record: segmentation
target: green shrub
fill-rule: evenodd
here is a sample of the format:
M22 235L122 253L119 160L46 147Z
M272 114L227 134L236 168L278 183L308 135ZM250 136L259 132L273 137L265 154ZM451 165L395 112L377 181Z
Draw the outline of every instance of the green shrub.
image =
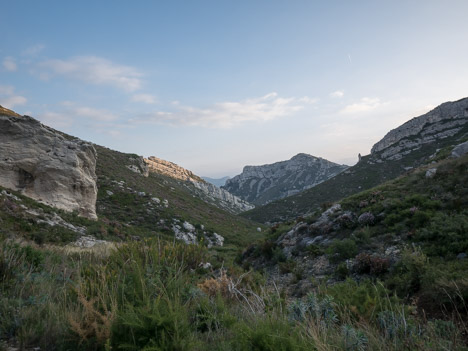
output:
M237 325L231 346L233 350L245 351L249 350L256 351L288 351L305 350L313 347L312 343L308 341L300 334L296 328L292 328L290 324L285 319L279 319L271 318L267 317L253 321L253 323L240 323Z
M349 278L345 281L321 289L321 295L326 295L332 297L337 306L337 312L340 319L345 320L350 316L357 320L366 319L364 320L373 321L379 312L399 306L399 300L394 296L379 282L374 283L369 280L365 280L359 283Z
M355 257L358 252L358 248L356 242L351 239L346 239L342 240L335 240L330 246L327 250L327 253L331 254L331 261L338 262L347 259Z
M440 212L432 216L430 224L426 226L422 229L416 232L413 240L421 243L426 253L431 256L453 257L462 252L468 252L468 237L466 234L468 231L468 211L463 211L465 212L449 214Z
M281 262L278 264L279 270L281 274L285 274L293 272L296 268L297 263L293 260L288 260L284 262Z
M173 300L165 297L155 299L145 306L135 306L131 303L127 303L122 309L112 327L112 344L116 349L129 350L190 350L193 341L190 338L190 323L187 308L177 299Z
M313 258L320 256L324 254L324 250L319 246L315 244L312 244L306 247L306 252Z
M350 274L349 270L345 262L343 262L339 264L335 270L335 274L337 277L338 278L343 280L344 279Z
M413 250L405 250L402 255L401 259L394 267L390 276L386 281L387 286L394 291L401 297L406 298L418 292L422 285L423 277L428 268L428 263L427 256L418 249Z

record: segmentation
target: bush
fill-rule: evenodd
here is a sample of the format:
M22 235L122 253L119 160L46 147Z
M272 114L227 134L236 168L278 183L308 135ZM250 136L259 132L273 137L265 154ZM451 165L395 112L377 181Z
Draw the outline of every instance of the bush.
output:
M141 350L145 349L164 350L190 350L192 343L190 339L190 322L188 317L187 310L181 302L164 297L155 299L148 305L139 307L129 303L123 308L112 328L112 343L116 349L131 350Z
M306 249L307 253L313 257L313 258L316 257L323 255L324 253L323 249L319 246L315 244L312 244L306 247Z
M391 295L389 291L379 282L374 283L369 280L364 280L359 283L349 278L346 281L324 288L322 294L332 297L337 306L336 311L340 320L346 320L350 316L356 320L360 320L364 319L370 322L372 322L378 313L385 310L398 307L400 302L397 297Z
M374 215L370 212L363 212L358 218L358 223L361 225L372 225L375 223L375 219Z
M310 348L314 345L310 342L307 342L299 333L297 328L291 328L291 326L285 319L275 319L266 317L255 321L252 323L240 323L237 327L231 346L233 350L272 351L280 350L287 351L305 350Z
M418 292L421 288L424 275L426 273L428 266L427 256L422 253L420 249L416 249L413 251L407 250L403 252L401 259L395 266L390 277L386 281L387 286L398 294L401 298L406 298Z
M340 279L345 279L349 274L349 270L345 262L343 262L339 264L335 271L335 275Z
M358 248L355 241L351 239L345 239L343 240L335 240L330 246L327 250L327 253L332 254L331 259L332 261L337 262L347 259L355 257L358 251Z
M389 260L386 258L368 254L369 253L360 253L356 258L354 268L356 272L362 274L381 275L387 272L389 268L390 264Z
M426 253L431 256L453 257L462 252L468 252L468 237L466 234L468 230L468 211L465 211L459 214L454 214L438 213L432 216L430 224L419 230L414 237L413 240L421 243Z

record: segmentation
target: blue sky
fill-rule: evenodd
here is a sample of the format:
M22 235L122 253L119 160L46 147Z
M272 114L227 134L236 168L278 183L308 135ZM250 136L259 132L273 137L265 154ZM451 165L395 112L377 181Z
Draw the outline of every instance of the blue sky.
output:
M79 137L120 151L155 156L172 161L201 175L216 177L239 174L244 165L268 163L288 159L301 151L341 163L352 164L357 161L357 153L368 154L371 147L391 129L443 102L468 96L468 1L254 1L74 1L1 1L0 64L0 104L39 119L44 123Z

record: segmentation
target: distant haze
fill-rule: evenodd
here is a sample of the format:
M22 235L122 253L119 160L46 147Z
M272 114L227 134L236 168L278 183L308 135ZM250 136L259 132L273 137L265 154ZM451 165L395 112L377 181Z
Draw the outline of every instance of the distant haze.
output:
M0 50L0 104L23 114L28 114L57 129L110 148L169 160L200 175L217 178L239 174L245 165L260 165L289 159L299 153L306 153L338 163L352 165L391 129L443 102L457 100L468 95L466 85L468 78L468 2L464 0L365 1L282 1L276 0L127 2L116 0L111 3L85 0L74 2L45 2L19 0L3 2L2 43Z
M232 177L226 176L224 177L215 179L215 178L206 177L202 177L204 180L219 187L224 186L227 180L231 178Z

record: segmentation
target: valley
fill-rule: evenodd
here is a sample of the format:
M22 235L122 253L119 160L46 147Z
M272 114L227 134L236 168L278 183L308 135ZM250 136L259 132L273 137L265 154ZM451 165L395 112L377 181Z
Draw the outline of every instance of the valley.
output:
M468 245L468 99L447 103L392 130L352 167L342 166L302 153L289 160L265 166L245 166L243 174L229 179L221 189L171 161L119 152L72 137L7 109L0 109L1 140L0 227L0 338L3 349L94 350L120 349L201 350L209 348L224 350L302 350L306 349L389 350L465 349L468 327L466 320ZM87 189L95 189L93 201ZM34 144L28 152L26 139Z

